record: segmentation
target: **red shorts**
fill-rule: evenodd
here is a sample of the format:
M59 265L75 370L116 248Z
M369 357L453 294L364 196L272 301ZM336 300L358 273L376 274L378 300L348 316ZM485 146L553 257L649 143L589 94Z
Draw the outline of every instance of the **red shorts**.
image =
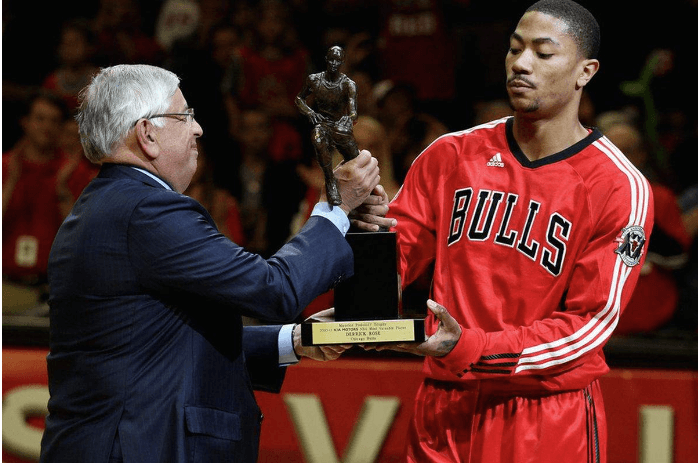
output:
M408 431L407 462L606 462L607 425L599 381L595 381L583 390L542 395L522 395L498 391L497 386L502 384L486 380L463 385L426 379L418 391L412 420Z

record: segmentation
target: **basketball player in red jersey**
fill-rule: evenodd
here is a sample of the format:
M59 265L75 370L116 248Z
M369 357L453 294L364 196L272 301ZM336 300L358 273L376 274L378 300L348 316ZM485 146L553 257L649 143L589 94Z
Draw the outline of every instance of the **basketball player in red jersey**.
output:
M605 136L579 123L578 112L582 91L598 70L599 26L588 10L569 0L543 0L532 5L523 15L511 36L506 60L507 90L515 115L440 137L415 160L386 217L396 218L403 285L407 285L434 261L435 267L426 331L431 337L421 345L396 345L380 347L426 355L424 370L426 377L418 392L408 439L408 462L605 462L607 447L605 412L598 379L609 370L602 350L632 294L642 266L653 221L652 196L647 180Z

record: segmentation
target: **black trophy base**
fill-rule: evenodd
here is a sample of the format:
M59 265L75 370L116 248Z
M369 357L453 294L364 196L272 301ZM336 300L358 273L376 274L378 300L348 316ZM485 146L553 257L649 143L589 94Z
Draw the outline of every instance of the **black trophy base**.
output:
M334 293L335 321L380 320L396 319L400 317L401 299L401 288L397 262L397 241L395 232L363 232L346 234L346 239L353 250L354 258L354 275L336 286Z
M424 319L401 319L401 286L398 272L396 232L359 232L346 234L346 238L354 253L354 276L339 284L335 289L334 296L335 322L302 323L302 344L307 345L361 344L404 342L421 342L425 340Z

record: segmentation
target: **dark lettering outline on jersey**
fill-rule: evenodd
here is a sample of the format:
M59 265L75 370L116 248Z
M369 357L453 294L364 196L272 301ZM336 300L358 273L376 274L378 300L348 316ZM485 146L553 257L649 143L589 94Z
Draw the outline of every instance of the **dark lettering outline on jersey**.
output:
M459 241L462 236L466 218L466 214L468 210L473 194L473 188L467 188L456 190L454 194L454 203L449 230L447 246L449 246Z
M555 212L550 216L546 237L547 243L556 249L555 253L550 251L545 247L542 247L541 265L554 276L558 276L561 272L567 249L567 243L572 225L570 221L557 212ZM557 228L560 231L562 239L555 236ZM551 257L555 254L555 261L551 261Z
M535 261L538 251L539 243L533 239L531 239L531 245L527 245L530 239L530 235L534 220L541 206L540 203L530 199L529 207L529 211L524 230L520 239L517 245L518 250L531 259Z
M493 241L498 244L510 247L510 248L514 247L518 233L516 230L512 230L508 233L506 232L509 225L511 214L515 205L516 205L519 197L518 194L508 193L506 202L507 204L500 226L499 231Z
M486 241L490 236L494 218L505 193L498 191L494 191L483 189L478 193L478 203L471 221L468 233L469 240L478 241ZM485 206L490 201L490 207L485 221L480 232L478 228Z

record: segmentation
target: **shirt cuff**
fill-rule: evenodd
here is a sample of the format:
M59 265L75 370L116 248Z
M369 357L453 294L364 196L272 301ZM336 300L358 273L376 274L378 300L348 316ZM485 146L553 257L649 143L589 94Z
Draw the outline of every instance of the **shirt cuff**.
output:
M321 216L326 218L332 222L344 236L349 229L350 225L349 219L343 210L339 207L332 207L326 202L318 202L315 206L310 216Z
M449 353L442 357L435 357L434 359L440 365L453 373L458 377L462 377L466 373L471 370L472 366L479 360L485 347L486 341L485 332L481 329L468 329L461 327L462 331L459 340L456 345Z
M298 363L299 360L293 349L293 330L296 324L288 324L282 326L279 332L278 339L279 361L279 365L282 366Z

